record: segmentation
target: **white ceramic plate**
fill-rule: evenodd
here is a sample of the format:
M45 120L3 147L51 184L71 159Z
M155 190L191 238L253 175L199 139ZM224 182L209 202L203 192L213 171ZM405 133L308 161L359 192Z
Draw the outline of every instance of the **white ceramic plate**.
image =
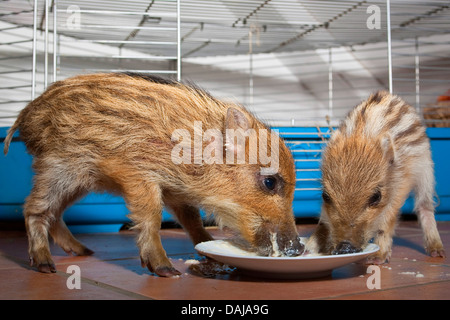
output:
M249 275L268 278L289 279L297 279L322 277L330 275L333 269L346 265L350 263L359 261L374 253L380 249L377 244L369 244L362 252L350 254L334 255L314 255L294 257L269 257L253 255L247 251L241 250L231 245L229 241L225 240L216 240L196 244L195 249L201 254L207 256L215 260L235 267Z

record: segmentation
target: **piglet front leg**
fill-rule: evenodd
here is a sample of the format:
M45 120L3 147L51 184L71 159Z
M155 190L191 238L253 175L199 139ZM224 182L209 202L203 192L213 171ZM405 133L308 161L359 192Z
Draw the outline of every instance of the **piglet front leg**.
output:
M174 268L167 256L160 239L159 232L159 227L154 226L154 224L161 225L161 219L157 222L143 222L137 223L135 228L138 229L137 245L138 245L140 252L141 265L148 268L150 272L153 272L162 277L170 277L180 275L182 274Z
M181 273L175 269L168 258L162 245L159 233L162 219L162 214L163 204L161 196L161 191L158 185L136 178L141 175L129 175L128 177L122 185L124 192L125 199L131 212L129 217L134 223L134 227L138 232L137 243L140 253L141 265L160 276L169 277L180 275Z
M330 236L329 228L325 222L321 221L320 220L314 232L310 237L307 242L305 246L305 251L311 253L331 254L332 246Z
M366 261L367 264L373 264L378 265L390 262L392 251L393 237L395 232L395 228L397 219L400 209L401 208L397 207L403 203L399 202L399 205L385 212L385 217L380 224L374 239L374 243L380 247L379 251L368 257Z

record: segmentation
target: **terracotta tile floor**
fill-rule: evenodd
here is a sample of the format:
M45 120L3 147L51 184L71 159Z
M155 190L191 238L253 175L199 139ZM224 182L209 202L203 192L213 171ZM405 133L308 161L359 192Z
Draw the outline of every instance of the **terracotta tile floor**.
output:
M265 299L269 300L322 299L450 299L450 259L433 258L426 256L422 245L422 235L416 221L404 221L399 224L394 242L393 256L390 263L381 267L381 289L368 289L366 283L370 274L366 273L367 265L355 263L334 270L331 276L322 279L289 281L252 278L235 271L209 278L200 276L191 271L185 263L186 259L198 258L192 245L181 229L165 229L161 231L164 246L175 267L183 273L180 278L161 278L151 274L148 270L141 267L133 233L129 231L114 233L78 234L77 238L97 253L93 256L85 257L68 256L58 247L52 244L52 253L58 270L56 274L44 274L36 272L28 266L27 241L24 233L16 231L0 231L0 299L127 299L214 300ZM69 276L66 272L69 265L76 265L80 267L81 275L81 289L68 289L66 283ZM450 222L439 222L438 226L448 253L450 253ZM302 224L297 226L301 235L310 235L315 226L311 224ZM213 227L209 229L215 238L222 238L228 236L223 232Z

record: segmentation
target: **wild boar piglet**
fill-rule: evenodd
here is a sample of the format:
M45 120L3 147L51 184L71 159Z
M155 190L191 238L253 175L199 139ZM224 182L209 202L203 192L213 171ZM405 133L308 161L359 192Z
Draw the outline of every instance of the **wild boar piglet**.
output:
M275 250L285 255L300 255L304 250L299 240L292 210L295 182L295 170L292 155L279 136L239 105L223 102L193 85L186 85L175 81L139 74L112 73L83 75L56 82L22 110L7 136L4 150L6 154L14 132L19 129L21 139L33 156L34 184L23 208L29 243L30 260L41 272L57 272L49 250L48 234L68 253L86 255L94 253L75 239L62 220L63 210L89 192L109 192L123 196L130 212L129 217L134 222L142 265L161 276L173 276L179 274L166 255L159 235L163 206L167 207L187 232L195 244L213 239L203 227L199 209L213 215L218 223L238 232L262 255L271 255Z
M369 263L379 264L390 260L392 241L399 211L412 190L415 195L415 211L418 215L424 236L425 249L432 256L445 256L444 249L438 232L434 214L434 206L435 182L429 140L420 118L415 109L397 96L381 91L374 94L353 109L339 127L332 135L324 151L321 166L323 191L322 195L323 199L322 211L318 227L307 244L308 250L331 254L355 253L362 250L372 238L380 247L380 251L368 258Z

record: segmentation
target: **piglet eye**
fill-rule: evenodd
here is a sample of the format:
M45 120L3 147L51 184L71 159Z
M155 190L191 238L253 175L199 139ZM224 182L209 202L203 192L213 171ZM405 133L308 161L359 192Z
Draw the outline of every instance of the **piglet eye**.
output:
M380 190L377 190L370 198L368 203L370 207L374 207L378 205L380 203L382 196Z
M331 199L327 192L323 191L322 193L322 197L324 202L329 203L331 202Z
M265 179L264 177L263 183L266 189L271 190L271 191L275 189L276 183L276 179L273 177L266 177Z

